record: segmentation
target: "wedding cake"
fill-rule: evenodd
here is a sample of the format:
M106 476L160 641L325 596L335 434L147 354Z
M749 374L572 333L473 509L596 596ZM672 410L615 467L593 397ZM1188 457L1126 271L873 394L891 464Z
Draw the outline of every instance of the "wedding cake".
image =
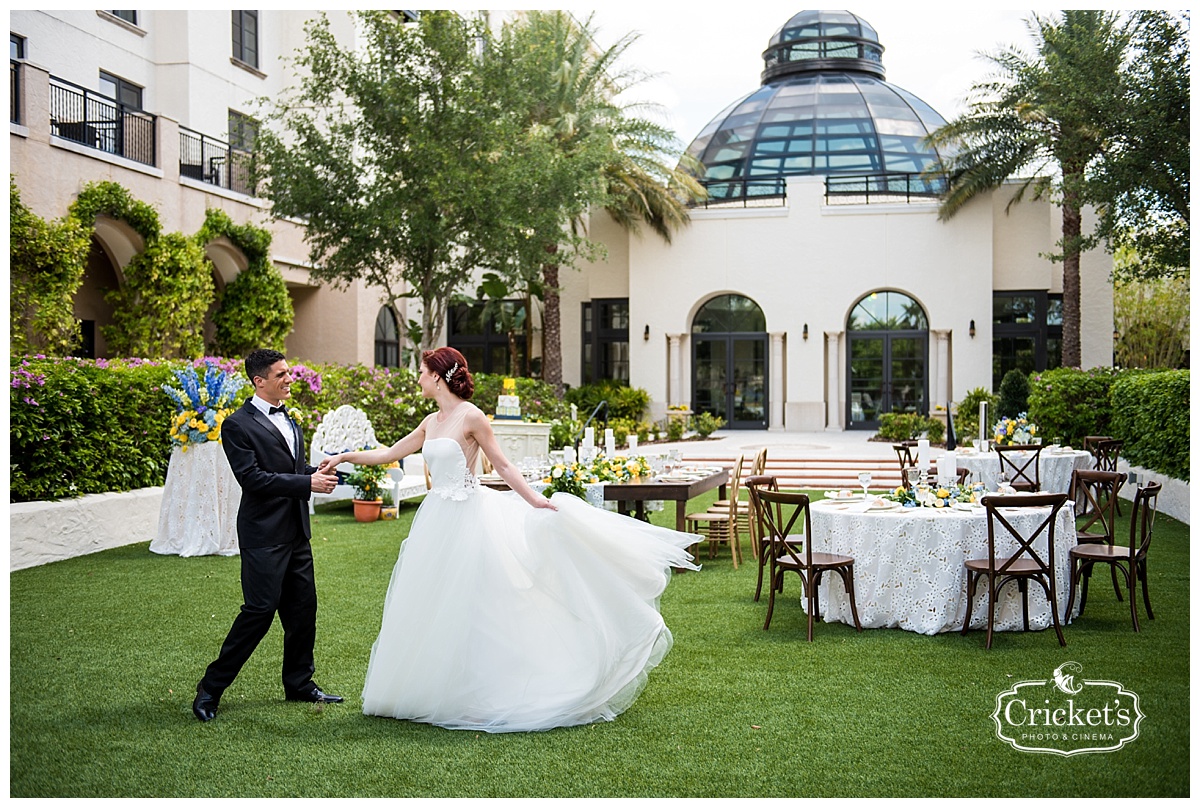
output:
M515 379L504 379L503 384L504 394L498 395L495 418L500 419L521 419L520 397L515 394Z

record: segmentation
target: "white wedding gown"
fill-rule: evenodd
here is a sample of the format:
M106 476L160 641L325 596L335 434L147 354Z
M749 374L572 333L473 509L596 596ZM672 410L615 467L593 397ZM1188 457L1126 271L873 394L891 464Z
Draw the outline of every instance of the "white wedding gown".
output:
M671 566L697 569L686 549L696 538L593 507L572 495L554 494L555 511L532 508L516 494L483 488L469 472L479 447L464 436L461 422L469 404L459 405L442 425L429 415L423 452L433 482L399 554L386 595L380 633L373 647L364 686L363 712L369 714L487 732L535 731L612 719L631 705L645 685L648 672L663 659L673 638L657 609L657 600L669 581Z

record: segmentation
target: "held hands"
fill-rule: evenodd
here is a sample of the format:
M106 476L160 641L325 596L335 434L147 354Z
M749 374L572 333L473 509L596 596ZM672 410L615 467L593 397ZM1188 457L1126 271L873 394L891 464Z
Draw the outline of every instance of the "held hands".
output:
M324 457L319 464L318 469L318 473L325 474L333 474L335 467L341 463L341 454Z
M311 476L311 491L315 493L326 494L331 493L337 484L337 476L332 473L325 473L320 469Z

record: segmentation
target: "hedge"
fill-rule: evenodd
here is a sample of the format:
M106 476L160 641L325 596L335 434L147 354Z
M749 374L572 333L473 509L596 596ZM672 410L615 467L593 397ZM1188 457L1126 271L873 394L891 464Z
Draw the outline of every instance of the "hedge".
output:
M1112 418L1110 435L1124 441L1122 456L1131 464L1150 469L1187 482L1190 478L1190 372L1186 370L1169 371L1123 375L1111 385Z
M1121 372L1112 368L1095 368L1087 370L1066 368L1031 373L1027 417L1037 425L1040 433L1047 439L1057 436L1072 446L1080 447L1086 435L1111 435L1112 408L1110 398L1110 388Z

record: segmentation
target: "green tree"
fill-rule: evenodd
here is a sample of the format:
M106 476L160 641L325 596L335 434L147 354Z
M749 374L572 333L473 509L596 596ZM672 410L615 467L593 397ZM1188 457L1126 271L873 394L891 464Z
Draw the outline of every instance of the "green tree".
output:
M1114 329L1117 334L1114 361L1122 368L1170 369L1182 367L1187 350L1190 327L1190 279L1186 276L1181 277L1140 279L1118 277L1114 284Z
M1157 10L1133 11L1131 51L1121 92L1113 93L1110 88L1100 88L1111 100L1107 125L1110 140L1099 174L1102 218L1100 230L1115 248L1130 247L1137 260L1124 262L1122 270L1129 277L1154 278L1188 274L1190 258L1190 88L1189 15Z
M505 53L512 64L518 99L524 103L524 131L552 150L542 158L550 165L570 163L574 169L563 174L567 182L559 186L564 203L551 208L554 218L549 229L557 237L542 243L543 333L543 379L562 391L561 318L558 293L561 267L570 263L563 248L568 237L579 238L585 231L585 217L595 204L605 208L622 227L635 231L643 224L666 239L688 221L687 201L704 196L698 184L680 163L680 146L673 132L645 117L646 106L620 100L622 93L643 81L645 74L618 66L621 58L636 38L629 34L607 49L597 47L591 17L581 23L564 11L532 11L520 22L506 28ZM599 157L599 174L589 173L587 166ZM576 251L588 242L577 240L571 244Z
M73 216L47 222L36 215L22 203L15 183L10 176L10 352L15 355L35 351L55 355L66 355L77 345L79 340L79 324L74 315L74 297L82 282L90 246L89 231Z
M382 290L383 300L404 323L397 301L416 296L422 303L421 348L433 347L444 322L448 301L480 262L478 244L489 241L483 227L493 220L486 208L501 159L501 114L485 90L478 66L493 44L485 25L450 12L425 12L416 24L404 24L388 11L356 12L360 36L352 46L341 47L324 15L306 26L307 41L294 60L302 76L299 86L273 104L257 140L265 183L262 194L272 202L274 215L305 218L314 278L340 288L358 279Z
M998 393L997 413L998 417L1016 418L1020 414L1028 411L1030 392L1030 384L1027 374L1019 369L1013 368L1006 373L1001 381Z
M1090 181L1107 144L1103 122L1107 113L1109 95L1121 86L1121 71L1130 38L1115 13L1067 9L1060 20L1035 16L1027 24L1036 46L1036 56L1011 47L987 56L997 70L995 77L970 88L968 111L931 134L929 140L941 150L949 182L938 212L943 220L951 217L973 198L993 190L1010 178L1022 177L1022 182L1010 205L1032 190L1033 198L1054 197L1062 209L1061 254L1052 257L1063 262L1063 366L1081 366L1080 324L1080 255L1096 243L1096 238L1082 233L1083 206L1098 200Z

